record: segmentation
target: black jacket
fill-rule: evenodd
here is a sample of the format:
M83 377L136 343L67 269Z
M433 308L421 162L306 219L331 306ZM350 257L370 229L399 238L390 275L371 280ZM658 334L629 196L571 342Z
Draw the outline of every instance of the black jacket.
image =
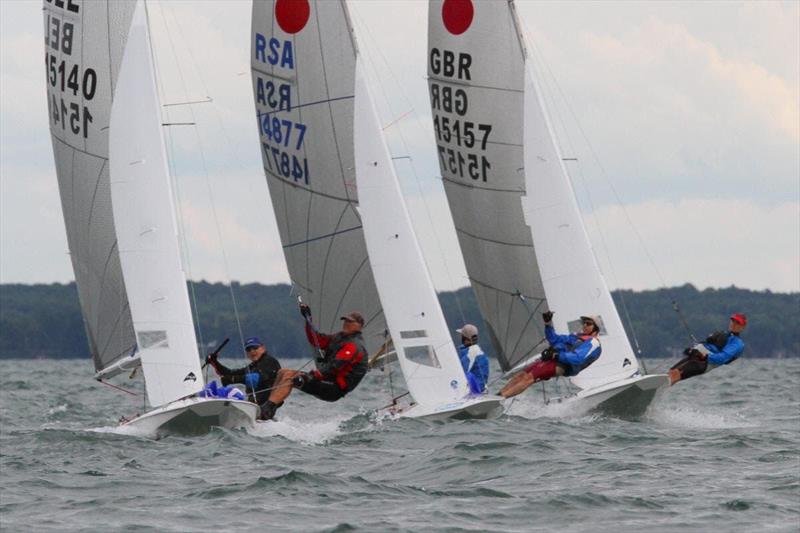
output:
M269 397L272 388L279 369L282 367L277 359L265 352L257 361L251 363L245 367L234 369L230 369L218 362L215 363L214 367L221 380L222 384L225 386L235 383L240 383L245 384L249 400L262 405ZM255 398L253 398L253 391L244 377L250 373L254 373L258 374L258 380L255 392Z

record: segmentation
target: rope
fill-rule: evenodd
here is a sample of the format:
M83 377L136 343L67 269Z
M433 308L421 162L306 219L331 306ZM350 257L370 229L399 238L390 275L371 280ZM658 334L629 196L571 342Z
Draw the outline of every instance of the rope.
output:
M134 396L144 396L140 394L129 390L124 388L102 380L102 379L95 380L102 384L106 385L112 388L128 394Z

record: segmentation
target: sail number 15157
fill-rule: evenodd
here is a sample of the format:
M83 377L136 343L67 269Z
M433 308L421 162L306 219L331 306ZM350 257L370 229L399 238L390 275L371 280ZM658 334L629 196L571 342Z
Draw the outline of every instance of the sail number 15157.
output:
M491 165L485 156L472 153L465 154L458 150L451 148L447 148L441 145L437 145L438 150L443 169L449 170L451 174L464 178L467 176L474 180L487 181L487 174Z

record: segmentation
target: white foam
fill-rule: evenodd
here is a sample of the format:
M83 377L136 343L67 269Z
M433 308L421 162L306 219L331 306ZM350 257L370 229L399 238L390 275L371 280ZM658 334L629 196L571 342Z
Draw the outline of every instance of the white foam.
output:
M50 409L49 408L48 414L52 415L53 414L67 411L67 404L62 404Z
M680 407L656 405L647 413L647 418L664 425L695 429L725 429L754 427L758 425L736 412L721 412L704 408L701 410L689 407Z
M280 436L296 442L308 444L322 444L342 433L340 425L349 418L327 418L323 420L307 421L298 421L282 415L278 420L273 420L264 422L258 421L255 427L247 430L249 434L259 437L269 437Z
M137 426L125 425L116 425L114 426L108 426L89 428L85 430L90 432L115 434L119 435L139 437L150 438L154 437L154 435Z
M533 420L543 418L572 419L583 421L594 421L601 415L587 415L587 405L578 401L576 397L571 397L559 402L555 401L545 404L540 399L529 396L520 396L507 407L506 415L518 416Z

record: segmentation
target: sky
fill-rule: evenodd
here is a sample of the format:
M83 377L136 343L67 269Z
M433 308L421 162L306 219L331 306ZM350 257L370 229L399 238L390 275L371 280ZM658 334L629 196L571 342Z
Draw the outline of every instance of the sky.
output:
M564 157L577 158L568 168L596 255L611 288L647 289L691 283L701 288L735 286L759 290L800 291L800 2L548 2L517 0L517 6ZM261 164L249 71L250 1L152 1L148 3L164 104L211 99L210 103L164 108L166 120L196 122L198 127L168 128L168 145L179 203L178 212L185 241L185 267L191 279L272 283L289 281ZM73 280L48 129L43 62L42 9L40 1L0 0L0 283L47 283ZM393 156L397 157L397 171L436 289L449 290L468 283L440 178L427 93L426 68L427 2L374 0L349 2L357 37Z

